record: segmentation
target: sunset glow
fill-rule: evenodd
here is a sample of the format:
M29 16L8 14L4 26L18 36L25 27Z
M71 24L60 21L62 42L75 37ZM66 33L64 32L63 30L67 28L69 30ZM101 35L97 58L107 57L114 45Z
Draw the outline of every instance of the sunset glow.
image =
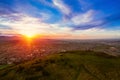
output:
M103 39L108 38L106 39L115 38L120 38L120 33L119 35L120 29L120 20L119 15L120 17L120 12L119 7L120 9L119 0L114 1L110 0L105 1L103 0L92 0L94 1L86 0L13 0L11 1L7 0L3 0L1 1L0 12L0 35L15 35L20 34L25 35L25 36L30 38L37 34L41 34L50 37L55 38L57 38L52 36L57 36L58 38L65 39Z
M30 33L21 34L27 38L33 38L37 35L35 34Z

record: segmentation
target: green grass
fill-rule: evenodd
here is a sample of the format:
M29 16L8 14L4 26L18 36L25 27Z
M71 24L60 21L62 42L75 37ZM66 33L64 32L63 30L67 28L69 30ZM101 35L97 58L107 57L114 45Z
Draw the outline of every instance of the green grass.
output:
M67 52L56 54L49 55L40 59L36 59L28 62L22 63L21 64L10 67L5 68L1 70L0 71L0 80L120 80L120 58L118 57L114 57L100 52L84 51L71 51Z
M0 65L0 70L10 66L11 65Z

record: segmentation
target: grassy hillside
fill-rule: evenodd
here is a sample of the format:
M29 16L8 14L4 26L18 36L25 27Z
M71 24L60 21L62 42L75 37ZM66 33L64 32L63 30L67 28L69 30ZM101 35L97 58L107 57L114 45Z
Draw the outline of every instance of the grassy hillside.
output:
M40 59L38 59L23 63L19 64L20 65L9 66L0 70L0 80L120 80L120 60L119 56L118 58L111 56L108 55L103 53L98 52L86 51L70 51L72 52L67 52L56 54L49 55Z

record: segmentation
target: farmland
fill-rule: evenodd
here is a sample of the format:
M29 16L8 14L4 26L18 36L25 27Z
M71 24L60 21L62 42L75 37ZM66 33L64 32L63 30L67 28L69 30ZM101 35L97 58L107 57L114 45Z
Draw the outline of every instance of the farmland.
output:
M68 80L115 80L119 80L120 78L120 74L119 70L120 64L120 40L65 40L45 39L39 39L33 40L30 44L25 41L19 39L11 40L6 39L8 40L1 39L0 42L0 80Z
M39 57L50 54L62 52L71 51L80 50L84 51L88 51L91 50L89 51L105 52L107 54L111 55L116 56L120 55L120 41L118 40L113 40L115 41L111 40L55 40L47 39L44 39L40 40L35 40L31 43L29 44L24 41L18 40L6 40L8 41L2 40L0 42L0 64L7 64L18 63L24 61L33 59Z
M115 57L108 55L104 53L99 52L87 51L69 51L67 52L63 52L56 54L49 55L42 58L38 58L34 60L33 60L23 63L17 65L13 65L5 68L1 70L0 71L0 76L1 80L68 80L66 79L73 80L119 80L120 78L120 73L119 69L120 65L120 59L119 57Z

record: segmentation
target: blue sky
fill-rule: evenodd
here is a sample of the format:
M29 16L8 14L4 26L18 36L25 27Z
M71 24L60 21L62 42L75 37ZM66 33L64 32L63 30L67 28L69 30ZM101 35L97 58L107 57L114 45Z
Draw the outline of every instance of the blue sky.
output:
M52 38L61 38L80 39L88 39L115 38L120 38L120 4L119 6L120 0L0 0L0 35L6 35L29 34L34 35L38 34L46 36Z

